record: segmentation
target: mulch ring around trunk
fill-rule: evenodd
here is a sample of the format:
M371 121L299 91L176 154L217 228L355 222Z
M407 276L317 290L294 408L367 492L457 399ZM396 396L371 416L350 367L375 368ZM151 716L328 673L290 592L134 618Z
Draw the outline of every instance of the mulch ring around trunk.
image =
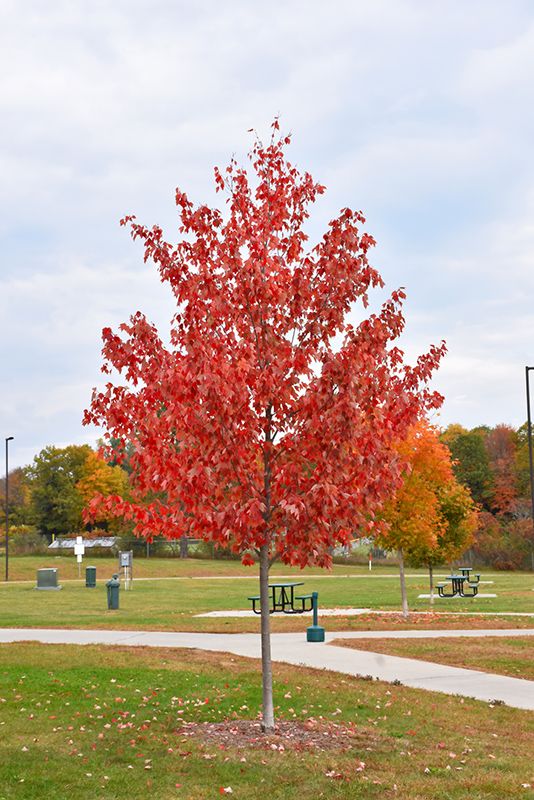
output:
M295 721L277 720L274 733L262 733L260 720L234 720L217 723L194 723L184 722L179 731L179 735L195 737L205 744L215 745L222 749L231 748L247 748L284 751L284 750L301 751L310 750L325 751L374 750L379 743L383 745L383 738L368 729L321 722L314 719L303 721Z

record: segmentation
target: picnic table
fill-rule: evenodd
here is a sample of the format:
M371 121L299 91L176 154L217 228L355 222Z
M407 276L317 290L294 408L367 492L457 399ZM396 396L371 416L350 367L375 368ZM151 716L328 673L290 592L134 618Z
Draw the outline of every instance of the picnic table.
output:
M480 574L478 573L471 575L473 568L471 567L458 567L458 570L469 582L478 584L480 580Z
M303 582L277 582L268 584L269 594L269 614L280 612L287 614L301 614L307 611L313 611L313 624L307 628L306 637L308 642L325 642L325 629L318 624L318 592L315 591L306 595L295 595L295 588L304 585ZM248 598L252 603L252 609L255 614L261 614L261 598L259 594Z
M269 584L269 614L280 612L287 614L300 614L312 610L312 595L295 595L295 588L304 585L303 582L277 582ZM255 614L261 614L260 595L248 597L252 602L252 609Z
M441 598L448 598L457 596L464 597L475 597L478 592L478 586L480 579L480 574L477 573L471 578L472 567L458 567L459 574L452 574L446 577L446 582L439 583L437 585L438 593ZM451 583L451 592L445 592L447 586L447 582ZM465 591L465 586L466 582L471 591Z

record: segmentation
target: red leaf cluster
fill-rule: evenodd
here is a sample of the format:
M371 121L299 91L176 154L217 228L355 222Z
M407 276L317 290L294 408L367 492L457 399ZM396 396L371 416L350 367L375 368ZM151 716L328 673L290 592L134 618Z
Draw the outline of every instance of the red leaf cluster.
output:
M349 314L357 303L367 307L369 290L384 284L367 259L375 240L362 230L363 214L344 208L315 247L308 248L304 227L311 205L325 189L289 163L284 155L289 137L278 138L276 125L268 145L257 140L251 153L255 181L233 159L224 174L215 170L216 188L229 192L227 215L203 205L195 208L183 191L175 192L182 239L174 246L165 241L160 227L146 228L127 216L133 238L142 240L145 260L153 261L175 295L177 305L168 347L142 313L136 313L117 331L103 330L104 372L119 371L124 382L120 385L109 382L103 391L95 391L83 422L104 426L116 460L128 445L133 487L132 501L113 496L92 503L134 520L137 532L149 538L159 533L175 538L186 532L229 547L242 554L268 543L271 555L293 564L328 564L330 547L368 529L384 500L399 483L402 465L393 445L424 412L440 405L442 398L425 387L446 349L433 347L412 366L404 365L402 352L393 345L403 329L402 291L395 291L379 311L352 325Z

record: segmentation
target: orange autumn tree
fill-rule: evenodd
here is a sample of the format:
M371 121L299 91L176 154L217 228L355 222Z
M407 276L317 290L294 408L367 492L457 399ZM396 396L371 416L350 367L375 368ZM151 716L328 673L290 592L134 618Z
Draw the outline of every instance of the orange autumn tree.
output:
M366 532L391 488L399 485L402 465L392 446L426 410L440 405L442 398L425 387L446 347L433 347L410 367L395 344L403 329L402 290L394 291L378 312L353 325L349 312L367 308L369 291L384 284L378 272L369 265L368 254L375 240L363 230L363 214L345 207L330 223L320 242L309 249L304 228L310 206L325 189L308 174L299 172L284 156L291 139L280 135L276 120L269 144L256 140L251 152L252 176L233 159L224 173L215 170L216 189L227 194L227 213L202 205L195 208L184 192L177 189L180 242L168 244L159 225L148 229L129 216L122 221L143 244L145 261L153 261L177 300L168 345L139 311L116 331L103 329L104 373L120 372L121 383L108 382L103 391L95 391L84 421L105 428L110 459L120 459L123 448L130 444L131 500L117 495L93 500L90 514L101 508L133 520L138 534L148 539L160 533L177 539L186 532L232 549L248 565L259 562L263 708L263 730L274 728L269 605L269 568L277 558L288 564L330 566L332 546L349 542L355 529Z
M407 617L409 613L404 572L404 564L406 556L414 565L424 565L429 567L431 599L433 594L433 565L454 559L468 547L477 525L475 506L467 488L458 483L453 472L451 455L448 447L439 440L439 431L422 418L410 431L408 436L397 445L397 449L406 466L403 484L391 501L386 504L384 514L389 529L378 538L382 544L398 551L403 615Z

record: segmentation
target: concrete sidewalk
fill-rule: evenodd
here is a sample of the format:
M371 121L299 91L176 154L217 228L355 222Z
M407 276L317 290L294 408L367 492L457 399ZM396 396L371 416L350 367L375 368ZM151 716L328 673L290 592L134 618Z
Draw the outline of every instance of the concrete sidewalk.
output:
M335 632L327 634L325 643L307 643L304 633L272 634L272 658L276 661L319 669L325 669L354 676L369 675L384 681L398 680L407 686L469 697L485 701L500 700L512 707L534 710L534 682L526 680L392 656L328 645L335 639L376 638L490 637L534 636L534 629L507 629L503 630L444 630ZM260 658L260 638L258 634L218 634L179 632L39 629L0 629L0 643L31 641L55 644L97 644L127 646L196 648L202 650L222 652L253 658Z

